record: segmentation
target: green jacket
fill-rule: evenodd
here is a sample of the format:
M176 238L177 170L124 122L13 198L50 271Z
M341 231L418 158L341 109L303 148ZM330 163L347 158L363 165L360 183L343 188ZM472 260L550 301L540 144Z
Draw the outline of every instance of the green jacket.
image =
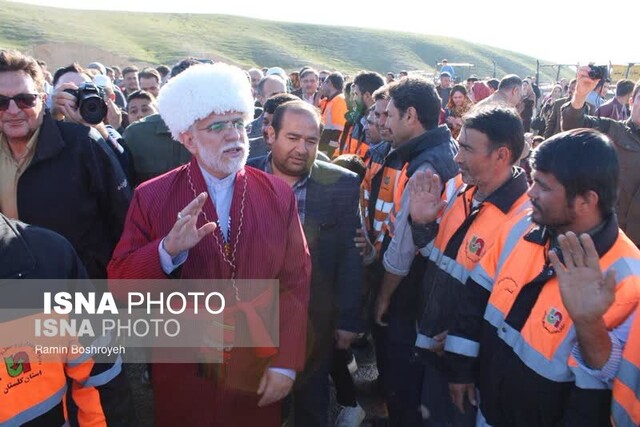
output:
M189 162L192 156L183 145L173 139L169 130L159 114L152 114L130 125L125 131L123 137L125 142L131 153L133 166L132 183L134 187L141 183Z

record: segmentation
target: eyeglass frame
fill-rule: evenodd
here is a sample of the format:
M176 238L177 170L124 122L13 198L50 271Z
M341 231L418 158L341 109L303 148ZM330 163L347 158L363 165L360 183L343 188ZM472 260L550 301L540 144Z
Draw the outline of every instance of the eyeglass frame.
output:
M212 132L217 134L221 134L228 130L232 129L232 128L238 131L245 131L247 134L251 132L252 126L251 124L245 124L243 117L238 119L219 121L214 122L207 126L199 130L203 131Z
M10 97L4 95L0 95L0 111L6 111L10 108L10 104L12 100L13 100L17 107L22 110L24 109L33 108L36 106L36 101L40 98L42 94L38 93L21 93ZM17 98L22 97L28 95L34 97L30 104L23 104L24 101L18 101ZM6 107L3 107L3 99L6 99ZM25 106L21 106L21 104Z

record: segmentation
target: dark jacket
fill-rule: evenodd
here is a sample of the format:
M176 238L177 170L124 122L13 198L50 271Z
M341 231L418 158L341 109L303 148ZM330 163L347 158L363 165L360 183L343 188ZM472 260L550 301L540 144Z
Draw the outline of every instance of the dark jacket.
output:
M56 121L47 113L44 118L33 159L18 181L17 192L18 215L21 221L53 230L67 238L75 248L91 278L106 278L106 267L111 257L112 252L120 237L131 196L131 189L123 171L109 148L96 131L81 125Z
M640 170L638 166L640 162L640 128L629 119L625 121L617 121L606 118L598 118L593 116L585 115L584 110L573 109L570 103L562 108L562 126L563 130L578 128L594 128L608 135L611 139L617 151L620 164L619 193L616 209L620 227L636 245L640 245Z
M458 150L457 144L446 125L441 125L436 128L429 130L405 143L386 156L382 169L389 168L401 170L408 163L406 174L409 179L418 170L428 164L440 177L442 182L445 183L459 173L459 169L454 160ZM389 307L389 313L413 317L417 315L419 310L419 303L416 290L424 275L425 261L422 257L415 257L409 272L395 291ZM373 178L369 206L369 215L372 219L372 206L377 202L384 174L380 173ZM372 279L372 286L377 287L385 273L381 262L375 262L369 269L374 277ZM391 242L393 236L386 232L383 240L379 259L382 260Z
M314 329L314 335L320 348L328 344L332 349L333 330L337 328L356 332L361 331L360 314L362 291L362 260L353 240L356 235L356 230L361 226L359 212L359 180L355 174L341 167L317 160L313 165L306 190L305 219L303 227L312 259L312 275L309 305L310 327ZM266 167L268 156L250 160L249 165L264 171Z
M566 104L571 101L571 97L565 97L557 100L553 103L552 110L548 117L548 119L545 124L545 128L543 136L546 139L562 131L561 122L561 108ZM584 110L585 114L593 114L594 110L593 106L585 102Z
M124 133L123 137L126 145L130 151L133 170L132 186L135 187L139 184L189 162L191 158L189 151L180 143L173 139L169 130L159 114L152 114L130 125Z
M93 357L71 364L52 361L44 362L38 357L34 346L37 342L31 345L3 343L1 351L8 370L9 364L7 360L19 353L19 359L14 361L20 372L1 375L0 386L6 391L0 397L0 422L4 425L27 425L35 427L57 425L65 425L64 390L67 385L74 385L66 395L72 395L77 405L97 418L104 416L108 425L119 426L134 425L132 401L125 375L120 363L114 363L116 356L101 358L102 363L95 363ZM43 292L59 292L94 291L87 279L87 274L71 245L61 236L49 230L24 224L0 215L0 268L1 290L4 295L0 302L0 322L15 320L26 309L43 308ZM12 412L12 403L18 401L27 406L27 410ZM73 426L78 424L71 411L69 415ZM7 392L5 388L9 383L17 384ZM42 345L51 345L51 341L41 341Z

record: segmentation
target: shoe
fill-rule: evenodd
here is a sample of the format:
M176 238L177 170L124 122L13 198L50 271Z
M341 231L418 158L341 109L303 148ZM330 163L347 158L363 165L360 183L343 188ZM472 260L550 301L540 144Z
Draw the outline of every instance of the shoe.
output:
M347 366L349 371L351 375L354 375L355 373L358 369L358 365L355 357L352 353L351 355L351 359Z
M365 418L366 414L362 407L358 404L354 407L343 407L336 420L335 427L359 427Z
M141 377L141 383L146 386L150 386L151 385L150 376L150 372L148 364L147 366L145 366L145 367Z

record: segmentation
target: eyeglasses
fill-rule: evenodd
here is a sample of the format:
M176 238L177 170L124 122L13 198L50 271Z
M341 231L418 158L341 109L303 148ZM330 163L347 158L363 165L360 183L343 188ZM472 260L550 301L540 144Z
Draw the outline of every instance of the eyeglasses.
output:
M38 94L27 93L23 93L10 97L0 95L0 111L5 111L9 108L11 99L15 102L18 108L23 109L32 108L36 106L36 101L40 95Z
M230 129L234 129L241 132L245 132L249 133L251 130L251 124L245 124L244 119L239 119L217 122L213 123L207 127L200 130L204 130L218 134L220 134Z

